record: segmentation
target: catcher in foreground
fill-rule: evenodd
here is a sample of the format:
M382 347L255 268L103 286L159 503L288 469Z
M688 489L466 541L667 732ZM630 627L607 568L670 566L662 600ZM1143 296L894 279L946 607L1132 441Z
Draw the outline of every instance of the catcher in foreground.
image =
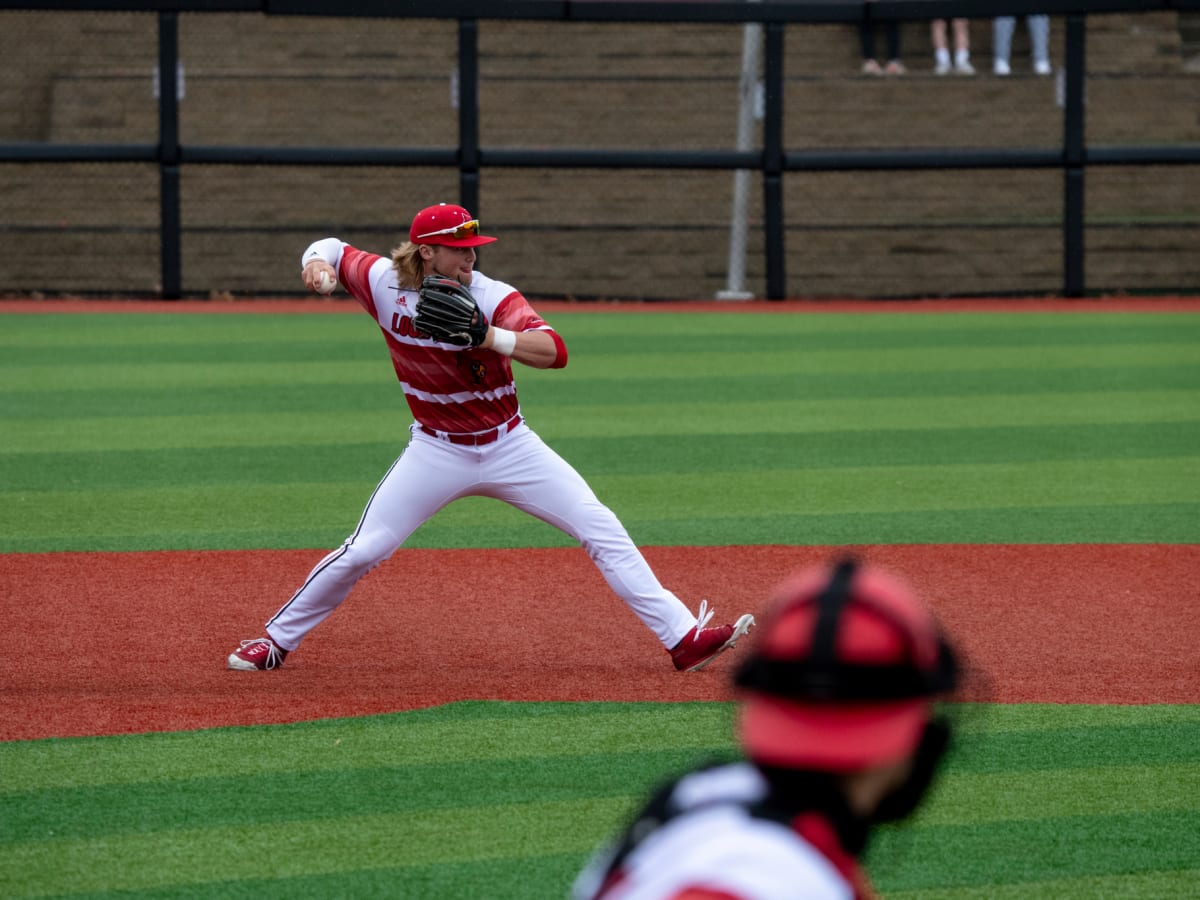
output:
M441 204L422 209L413 219L408 239L387 258L361 250L332 237L314 242L301 254L302 278L307 289L327 294L339 283L373 317L383 333L402 390L414 418L410 440L373 493L354 532L311 571L298 590L266 624L266 636L244 641L228 656L228 668L244 670L274 669L342 602L360 578L392 555L419 526L450 502L465 496L491 496L548 522L580 542L613 589L668 650L676 670L701 670L745 635L755 620L747 613L731 624L709 625L713 614L701 600L698 616L661 585L615 515L598 500L583 478L525 424L513 379L512 360L537 368L561 368L567 364L567 346L515 288L474 270L477 248L497 239L480 234L479 222L460 206Z
M736 738L741 752L734 761L695 768L666 783L634 818L627 830L594 856L574 885L575 900L793 900L865 900L876 896L860 861L876 826L905 819L921 805L939 770L952 734L951 715L943 701L960 697L962 679L956 651L928 605L893 573L852 560L795 572L778 587L755 642L732 679L739 692Z

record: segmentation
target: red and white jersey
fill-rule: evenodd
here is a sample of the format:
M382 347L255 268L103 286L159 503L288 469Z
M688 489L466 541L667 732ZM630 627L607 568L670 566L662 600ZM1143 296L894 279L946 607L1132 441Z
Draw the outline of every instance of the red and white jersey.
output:
M634 828L636 843L595 859L576 881L574 895L577 900L800 900L850 900L871 895L855 859L843 850L831 825L821 814L802 813L790 818L764 814L757 808L767 796L768 786L761 774L750 764L742 763L698 771L684 776L669 789L665 806L651 808ZM638 832L642 827L649 829L647 837Z
M401 288L390 259L341 243L336 260L327 260L336 268L341 285L374 317L384 335L399 382L416 422L436 431L457 433L473 433L496 427L520 412L510 358L492 351L439 343L420 333L412 326L418 297L416 290ZM514 287L475 271L469 288L479 307L492 325L516 332L540 330L553 336L558 352L552 368L566 366L567 352L563 341Z

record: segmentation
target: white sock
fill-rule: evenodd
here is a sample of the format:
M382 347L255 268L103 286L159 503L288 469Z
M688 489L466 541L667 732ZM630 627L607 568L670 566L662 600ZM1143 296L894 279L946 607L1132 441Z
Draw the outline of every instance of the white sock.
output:
M955 64L960 66L963 65L969 61L969 51L965 49L959 49L955 51Z

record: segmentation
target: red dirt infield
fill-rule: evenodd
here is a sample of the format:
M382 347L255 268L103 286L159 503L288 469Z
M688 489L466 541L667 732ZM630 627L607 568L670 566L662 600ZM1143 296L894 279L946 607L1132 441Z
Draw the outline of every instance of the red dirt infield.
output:
M738 650L699 674L678 675L658 643L609 590L580 548L511 550L402 550L361 582L343 606L315 630L278 672L232 672L224 660L240 639L260 636L262 626L326 550L0 554L0 595L6 627L0 633L5 675L0 694L0 741L276 723L391 712L468 699L576 701L705 701L730 699L728 680ZM1200 652L1197 648L1195 572L1200 571L1200 545L890 545L850 548L771 546L644 549L660 580L694 608L706 596L722 621L747 611L761 613L773 587L796 567L827 561L844 549L899 573L927 597L972 664L986 673L992 702L1148 704L1200 702ZM448 589L435 572L459 572Z

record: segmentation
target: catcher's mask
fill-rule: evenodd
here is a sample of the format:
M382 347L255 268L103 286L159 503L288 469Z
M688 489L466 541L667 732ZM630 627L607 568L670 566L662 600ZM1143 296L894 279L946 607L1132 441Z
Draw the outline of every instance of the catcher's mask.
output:
M830 569L802 572L780 585L773 610L769 611L753 652L738 670L735 683L744 693L739 722L740 738L749 758L764 765L821 771L848 772L898 760L912 754L921 745L932 716L932 699L955 688L958 668L953 651L933 616L901 582L886 573L847 560Z
M414 218L410 230L410 241L415 244L442 245L456 247L475 247L494 242L497 238L479 234L480 223L464 207L442 203L421 210Z

